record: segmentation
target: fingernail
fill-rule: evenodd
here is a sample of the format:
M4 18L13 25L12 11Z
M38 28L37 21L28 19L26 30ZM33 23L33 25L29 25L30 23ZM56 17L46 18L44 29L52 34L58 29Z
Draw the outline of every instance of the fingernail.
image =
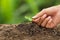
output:
M49 23L52 22L52 18L51 20L50 18Z
M51 16L47 17L50 18L51 18Z
M37 16L33 16L32 18L37 18Z

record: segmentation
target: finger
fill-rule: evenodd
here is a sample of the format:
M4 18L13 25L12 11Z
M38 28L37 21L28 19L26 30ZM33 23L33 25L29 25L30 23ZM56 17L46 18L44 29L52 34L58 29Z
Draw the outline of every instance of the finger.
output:
M45 15L45 10L43 10L37 14L33 17L31 18L35 19L42 16L44 13Z
M45 28L54 28L56 26L52 21L51 24L47 27Z
M44 14L39 21L39 26L41 24L43 20L47 17L47 14Z
M50 19L47 24L46 27L47 28L51 28L50 25L51 27L52 19Z
M47 23L51 18L51 16L48 16L43 22L41 25L43 27L45 27Z
M42 18L40 17L36 19L31 20L34 21L32 22L39 23L39 20Z
M55 19L53 20L52 21L49 27L52 28L56 27L58 25L57 21L59 21Z

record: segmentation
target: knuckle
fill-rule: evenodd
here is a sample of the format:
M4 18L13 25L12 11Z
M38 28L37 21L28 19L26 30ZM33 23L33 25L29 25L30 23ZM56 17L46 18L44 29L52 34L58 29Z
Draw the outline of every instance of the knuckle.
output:
M46 22L47 21L50 19L46 18Z
M41 17L41 21L42 20L45 18Z
M49 21L50 19L50 17L46 18L46 21Z
M42 9L42 11L46 11L46 9Z

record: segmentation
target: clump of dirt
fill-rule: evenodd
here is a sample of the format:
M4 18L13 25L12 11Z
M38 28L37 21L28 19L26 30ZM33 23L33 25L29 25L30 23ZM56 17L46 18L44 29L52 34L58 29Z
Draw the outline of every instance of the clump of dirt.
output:
M7 25L5 24L1 24L0 27L0 40L60 40L60 27L57 27L53 29L44 28L40 26L39 27L36 23L30 22L32 23L26 23L15 25L17 24L10 25L12 24Z

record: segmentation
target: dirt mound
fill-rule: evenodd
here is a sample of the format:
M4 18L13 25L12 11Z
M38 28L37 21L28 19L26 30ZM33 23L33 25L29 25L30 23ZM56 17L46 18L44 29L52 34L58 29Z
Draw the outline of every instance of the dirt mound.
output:
M4 24L0 25L0 40L60 40L60 27L59 27L52 29L43 28L43 27L36 25L38 24L32 23L22 23L24 24L12 25L4 25L6 24L2 25Z

